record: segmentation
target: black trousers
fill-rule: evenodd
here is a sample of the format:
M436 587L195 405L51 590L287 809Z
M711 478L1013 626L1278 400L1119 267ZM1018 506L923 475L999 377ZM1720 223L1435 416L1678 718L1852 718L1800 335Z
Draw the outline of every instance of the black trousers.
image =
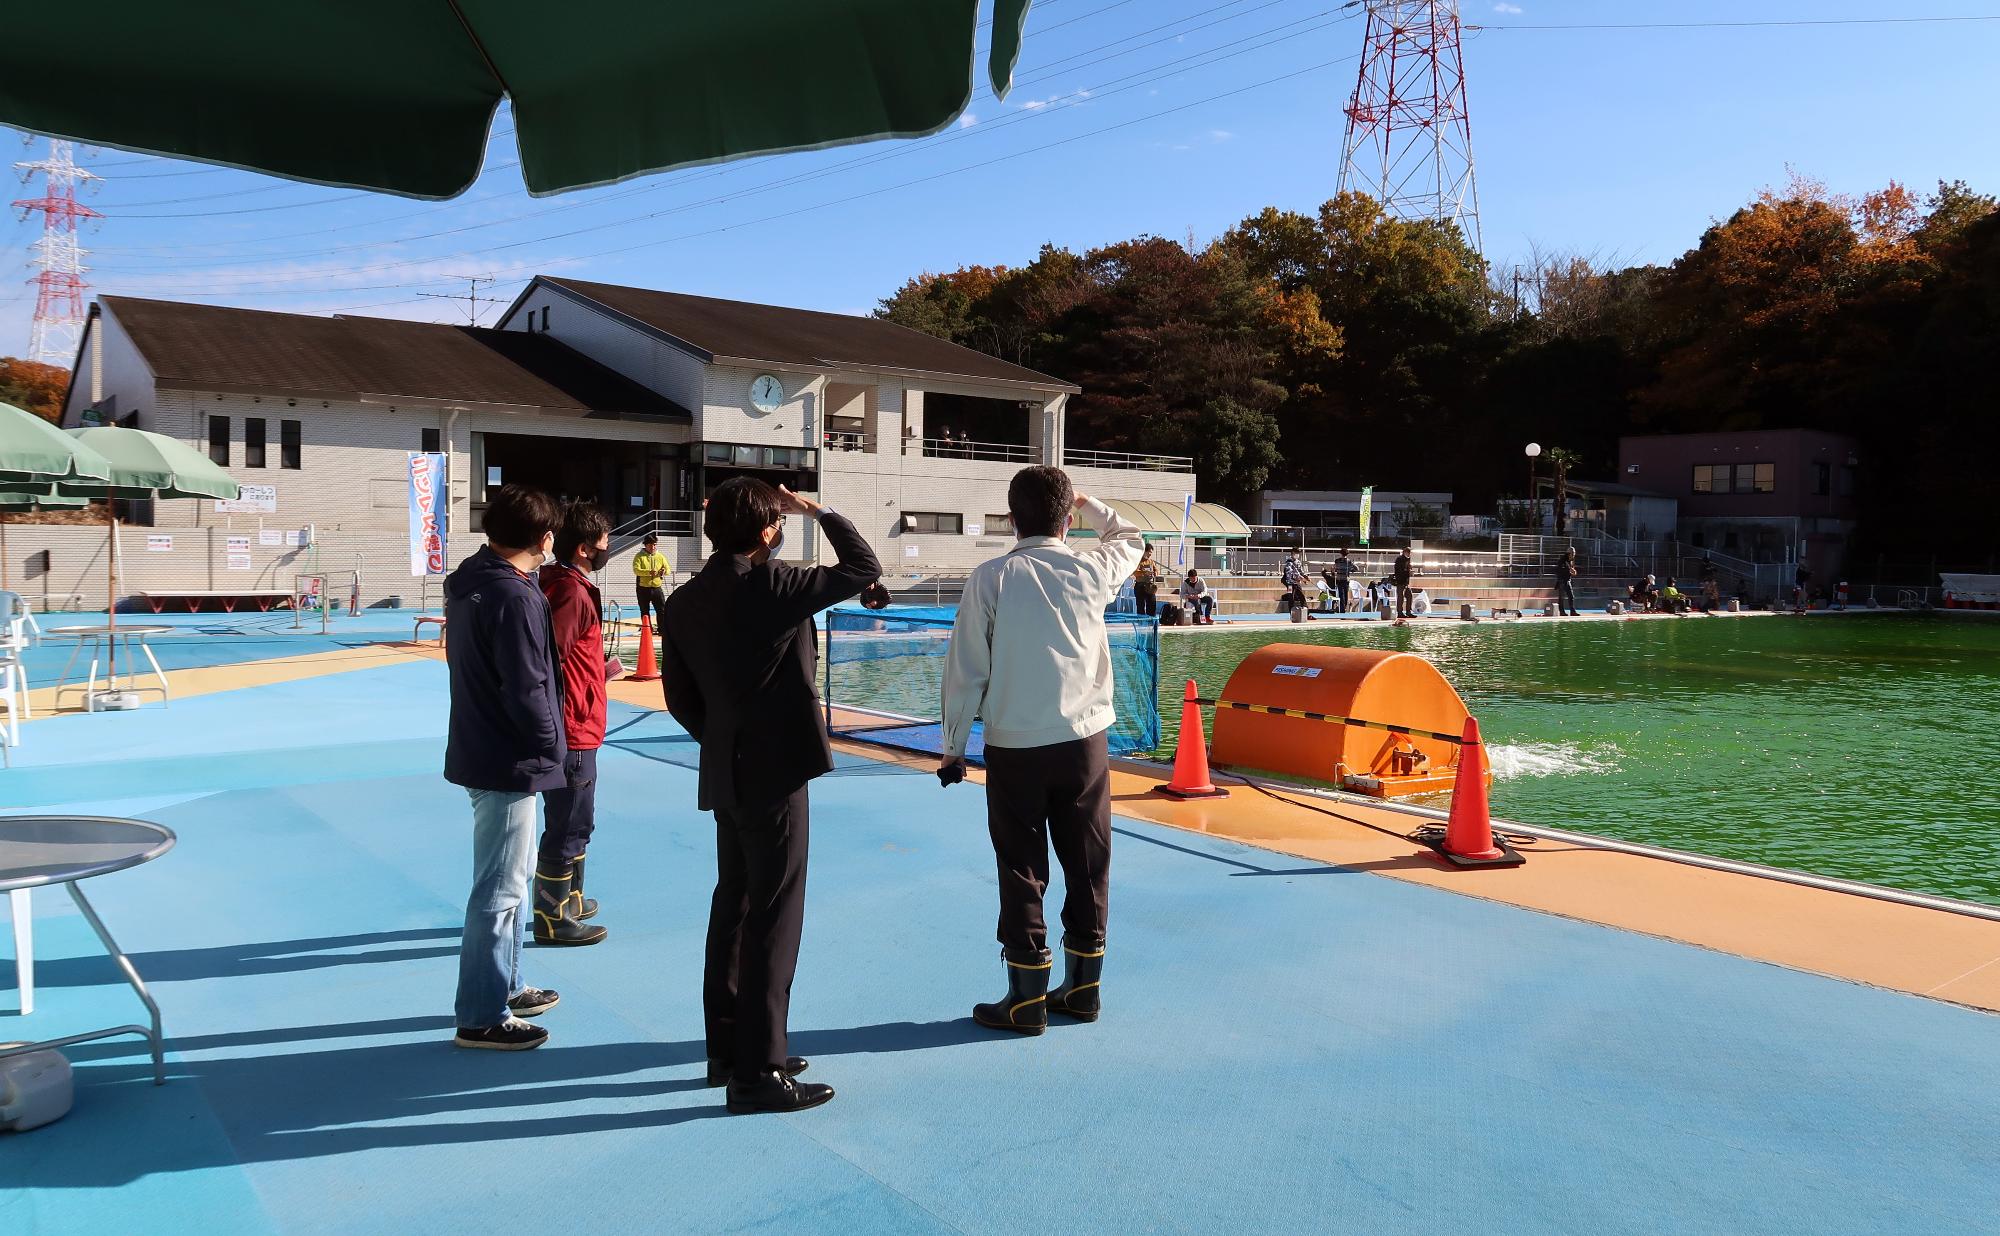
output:
M1111 810L1106 734L1035 748L985 747L989 830L997 861L1000 910L997 938L1011 955L1037 953L1048 946L1043 900L1050 876L1049 853L1051 843L1065 875L1066 895L1061 917L1065 933L1088 943L1102 942L1107 924Z
M717 810L717 874L707 939L703 993L708 1057L733 1062L736 1077L747 1080L760 1071L779 1070L788 1056L787 1026L790 994L799 954L805 894L809 840L808 790L802 786L787 798L753 809Z
M665 593L662 587L649 587L639 586L637 590L637 600L640 622L648 621L648 610L652 615L652 621L657 631L664 613Z
M1411 584L1399 582L1395 585L1397 612L1398 617L1412 617L1412 596L1413 588Z
M544 792L544 825L538 857L543 870L553 872L573 861L584 853L594 829L597 749L571 750L565 764L566 786Z
M1134 585L1135 605L1138 613L1145 616L1158 617L1157 593L1157 585Z
M1565 578L1558 581L1558 598L1559 614L1575 616L1578 612L1576 606L1574 584L1571 579Z
M1338 602L1339 612L1346 612L1351 608L1350 587L1350 581L1345 578L1341 578L1336 581L1335 590Z

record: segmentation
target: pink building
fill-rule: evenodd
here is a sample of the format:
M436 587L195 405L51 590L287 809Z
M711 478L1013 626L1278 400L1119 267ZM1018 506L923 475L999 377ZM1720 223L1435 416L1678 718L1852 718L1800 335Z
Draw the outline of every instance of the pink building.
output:
M1842 570L1846 543L1855 523L1858 458L1853 438L1814 430L1784 429L1711 433L1629 436L1620 439L1620 481L1678 499L1677 534L1683 543L1753 561L1776 562L1802 556L1819 586L1829 586Z

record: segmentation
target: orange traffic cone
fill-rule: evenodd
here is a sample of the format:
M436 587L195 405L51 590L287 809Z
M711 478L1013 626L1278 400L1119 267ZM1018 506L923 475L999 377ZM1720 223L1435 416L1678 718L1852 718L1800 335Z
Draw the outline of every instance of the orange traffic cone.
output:
M1458 866L1514 866L1526 862L1523 856L1492 834L1487 781L1487 763L1476 718L1468 716L1464 726L1450 812L1442 837L1423 839L1445 859Z
M626 676L628 681L643 682L658 681L660 676L654 645L652 623L643 615L640 622L641 635L637 662L634 672Z
M1196 680L1187 680L1173 774L1169 784L1154 787L1157 792L1180 799L1226 797L1229 792L1211 783Z

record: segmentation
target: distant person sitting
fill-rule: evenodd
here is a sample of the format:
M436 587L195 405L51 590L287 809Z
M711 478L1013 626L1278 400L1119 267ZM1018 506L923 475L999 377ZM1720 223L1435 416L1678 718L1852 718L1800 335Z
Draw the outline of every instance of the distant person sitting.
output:
M1655 576L1648 574L1631 586L1627 591L1632 608L1650 613L1656 606L1659 596Z
M1197 570L1189 569L1179 590L1184 604L1190 611L1194 625L1213 625L1215 599L1199 576Z
M1282 582L1286 592L1287 609L1299 610L1307 608L1308 602L1304 592L1306 573L1302 552L1295 548L1285 557L1282 568Z
M1323 603L1327 613L1335 613L1343 611L1345 607L1344 600L1341 596L1343 589L1332 564L1322 568L1320 575L1321 583L1317 600Z
M1688 597L1677 588L1677 579L1670 577L1658 597L1658 607L1665 613L1684 614L1689 608Z

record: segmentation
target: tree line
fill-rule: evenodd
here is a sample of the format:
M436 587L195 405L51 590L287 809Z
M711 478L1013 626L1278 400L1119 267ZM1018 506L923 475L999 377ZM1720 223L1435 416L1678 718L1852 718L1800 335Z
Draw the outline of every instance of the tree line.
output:
M1904 550L1915 537L1949 558L1992 553L1974 473L2000 454L1993 367L2000 356L2000 202L1953 181L1922 197L1897 184L1854 198L1796 176L1707 228L1693 246L1670 264L1621 266L1578 254L1540 254L1524 269L1494 272L1451 225L1391 218L1368 196L1343 193L1312 214L1265 208L1205 244L1144 235L1080 253L1049 245L1022 267L975 266L917 276L881 302L877 315L1074 382L1069 435L1074 446L1193 455L1203 494L1244 508L1262 487L1450 489L1461 512L1481 512L1525 489L1525 442L1555 443L1574 453L1573 479L1612 479L1621 434L1775 428L1817 428L1857 437L1861 552Z

